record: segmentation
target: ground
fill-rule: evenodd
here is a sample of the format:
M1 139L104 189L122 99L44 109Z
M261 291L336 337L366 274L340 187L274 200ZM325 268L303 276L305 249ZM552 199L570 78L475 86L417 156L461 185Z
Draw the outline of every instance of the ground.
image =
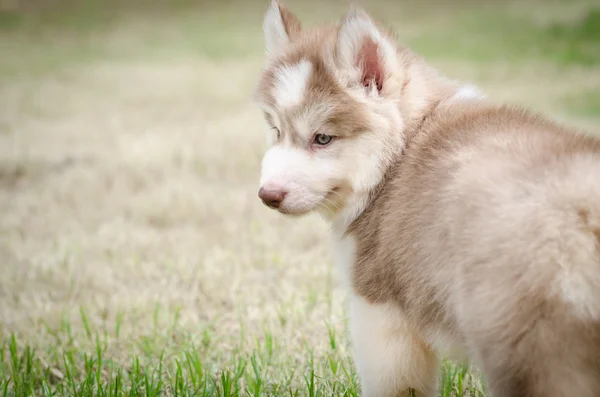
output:
M4 0L0 2L0 300L0 392L4 395L236 395L357 395L359 391L347 329L345 298L331 262L326 224L316 216L290 220L264 208L257 197L260 160L266 144L261 116L250 100L263 55L261 23L268 1L193 2L189 0L164 3L136 0L26 2L20 5ZM600 132L600 8L593 8L594 1L464 1L456 2L361 2L371 13L395 26L401 39L423 55L448 76L474 83L495 99L531 107L591 133ZM484 383L470 370L447 362L441 395L483 395ZM307 24L341 18L348 2L285 1Z

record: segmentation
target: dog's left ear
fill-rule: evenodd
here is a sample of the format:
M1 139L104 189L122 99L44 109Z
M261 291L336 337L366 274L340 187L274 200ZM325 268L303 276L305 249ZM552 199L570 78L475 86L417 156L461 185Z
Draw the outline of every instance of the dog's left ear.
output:
M358 84L370 89L377 89L378 93L384 89L387 79L396 67L397 63L397 51L395 43L379 28L367 13L360 9L354 7L347 15L339 28L336 45L336 58L338 65L344 72L349 73L350 84L354 85Z
M280 4L278 0L272 0L269 8L265 15L263 27L265 38L265 43L267 55L272 56L280 54L285 47L298 36L301 31L301 24L298 18L284 6Z

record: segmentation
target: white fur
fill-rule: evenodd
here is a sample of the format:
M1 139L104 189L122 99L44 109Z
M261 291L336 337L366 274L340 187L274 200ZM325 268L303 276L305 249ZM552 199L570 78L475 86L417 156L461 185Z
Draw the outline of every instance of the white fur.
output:
M481 91L478 87L468 84L470 85L464 85L460 87L456 93L452 96L451 101L460 101L468 99L485 99L486 97Z
M343 208L335 217L332 221L332 224L335 230L346 230L352 223L365 209L368 204L369 197L368 192L353 192L346 200L346 202Z
M341 232L334 230L332 233L333 259L343 286L349 290L351 288L352 278L352 268L354 264L356 252L356 246L355 239L350 235L345 235Z
M272 57L278 55L289 42L289 37L286 31L278 4L275 0L273 0L268 10L265 15L263 26L267 56Z
M312 65L309 61L304 59L292 66L283 66L276 72L275 79L275 84L273 90L273 94L276 104L283 109L287 109L301 104L305 96L308 82L312 72Z
M426 330L422 332L422 337L431 347L435 351L439 357L444 357L452 359L457 362L468 364L470 361L467 349L462 343L460 343L457 337L446 331L438 328L431 328L433 329Z
M424 344L410 327L400 309L387 304L370 304L363 297L352 295L350 305L351 333L355 351L357 369L361 379L362 397L392 397L408 395L409 387L419 390L418 396L433 396L435 391L435 380L438 369L438 362L432 352L428 351Z
M313 210L321 204L326 196L332 188L330 175L335 175L335 170L331 166L331 162L310 156L308 151L280 144L269 149L263 158L260 182L261 187L271 190L284 190L287 194L279 209L289 213L303 214Z

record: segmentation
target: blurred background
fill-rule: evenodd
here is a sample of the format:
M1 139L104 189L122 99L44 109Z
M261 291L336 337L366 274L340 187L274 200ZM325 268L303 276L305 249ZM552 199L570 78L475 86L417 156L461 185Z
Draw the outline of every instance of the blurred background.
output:
M257 198L259 167L265 144L262 116L249 100L263 61L262 17L270 1L0 0L0 347L0 392L12 389L15 394L65 392L89 383L98 390L122 379L115 391L138 387L148 395L154 385L173 395L182 387L196 394L246 390L273 395L356 395L356 378L349 350L344 299L331 264L327 226L317 217L289 220L266 209ZM457 1L359 1L368 12L395 27L401 39L449 77L475 83L494 99L529 106L591 133L600 133L600 5L597 0ZM282 0L306 25L340 20L348 8L350 1ZM445 374L453 380L452 395L462 395L457 379L465 377L473 395L481 386L476 379L449 366Z

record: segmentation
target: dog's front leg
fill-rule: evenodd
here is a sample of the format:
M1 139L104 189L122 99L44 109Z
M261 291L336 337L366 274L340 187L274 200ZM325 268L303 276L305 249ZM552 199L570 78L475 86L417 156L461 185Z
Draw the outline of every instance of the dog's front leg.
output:
M438 360L436 356L408 325L401 310L387 304L371 304L361 297L355 295L351 297L350 308L351 334L353 342L358 373L360 378L363 397L399 397L410 396L410 389L415 390L417 396L433 396L437 389Z

